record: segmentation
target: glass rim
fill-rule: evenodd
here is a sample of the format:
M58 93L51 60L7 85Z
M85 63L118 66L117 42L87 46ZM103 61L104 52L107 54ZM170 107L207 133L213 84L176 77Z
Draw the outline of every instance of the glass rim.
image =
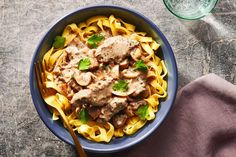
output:
M196 20L200 19L204 17L210 13L212 12L212 11L216 6L219 1L220 0L216 0L216 1L212 8L207 14L194 18L189 18L181 16L177 14L169 8L165 1L166 0L163 0L165 6L169 11L170 12L177 17L181 19L188 20Z

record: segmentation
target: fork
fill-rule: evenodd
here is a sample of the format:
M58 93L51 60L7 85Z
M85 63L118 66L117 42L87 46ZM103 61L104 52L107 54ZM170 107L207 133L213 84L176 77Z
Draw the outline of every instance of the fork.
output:
M57 110L58 112L61 116L67 128L73 139L75 144L76 150L80 157L87 157L87 156L80 143L76 135L68 121L68 120L62 109L58 105L54 104L47 104L49 105ZM42 68L40 63L39 62L35 62L37 63L34 63L36 75L37 80L40 92L42 97L44 98L46 96L47 92L46 93L47 89L44 86L44 81L45 77L43 71L42 73Z

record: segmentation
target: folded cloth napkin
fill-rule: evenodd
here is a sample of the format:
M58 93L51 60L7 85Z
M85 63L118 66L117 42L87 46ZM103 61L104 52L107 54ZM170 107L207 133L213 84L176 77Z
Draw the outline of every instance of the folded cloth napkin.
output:
M162 125L148 138L144 141L128 150L110 155L114 157L165 157L236 157L236 86L213 74L209 74L190 83L184 87L178 92L175 104Z

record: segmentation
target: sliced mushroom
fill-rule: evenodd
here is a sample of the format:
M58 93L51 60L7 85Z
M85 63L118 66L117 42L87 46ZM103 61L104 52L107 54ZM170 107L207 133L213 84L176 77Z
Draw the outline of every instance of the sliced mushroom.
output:
M115 65L114 68L113 66L110 73L113 78L119 78L119 65Z
M112 90L112 94L115 94L113 95L124 97L130 95L135 91L133 90L128 90L127 92L117 91Z
M90 72L85 72L87 73L80 73L82 74L76 73L74 74L74 78L78 84L82 86L86 86L89 85L92 80L92 76Z
M128 59L126 59L119 64L121 69L123 69L127 68L129 64L128 63Z
M74 79L71 79L68 83L68 84L75 92L81 90L82 87L78 85Z
M142 55L141 53L141 49L139 48L134 49L133 52L132 50L130 54L132 58L132 59L136 61L140 59Z
M80 114L79 113L81 109L81 106L77 106L75 110L76 114Z
M126 78L130 78L128 79L132 78L135 78L139 76L140 74L140 72L139 71L135 71L132 69L126 69L121 72L121 74Z

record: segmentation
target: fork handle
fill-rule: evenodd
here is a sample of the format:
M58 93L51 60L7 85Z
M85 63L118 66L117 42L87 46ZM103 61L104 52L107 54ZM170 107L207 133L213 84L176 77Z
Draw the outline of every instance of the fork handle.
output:
M58 111L66 125L68 129L68 130L70 133L74 141L76 149L79 154L80 157L87 157L87 156L80 143L77 138L76 134L75 133L71 127L71 126L68 121L67 118L62 110L57 108Z

